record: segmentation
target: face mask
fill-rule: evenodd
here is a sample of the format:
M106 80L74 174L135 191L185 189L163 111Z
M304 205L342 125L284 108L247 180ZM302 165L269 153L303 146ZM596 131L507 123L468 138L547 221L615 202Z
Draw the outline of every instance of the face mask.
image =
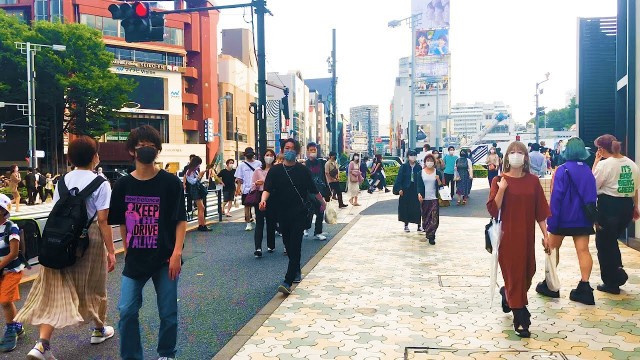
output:
M353 160L356 161L360 160L359 159L359 157L358 156L354 156Z
M149 146L144 146L137 149L136 150L136 158L140 163L145 164L149 164L153 163L153 162L157 156L158 150L153 147Z
M427 168L433 168L434 166L434 162L426 162L425 164Z
M495 150L491 150L490 153L493 154L495 153Z
M317 157L317 153L315 152L309 152L307 155L309 159L316 159Z
M416 156L409 156L409 161L415 162L416 160Z
M450 155L454 155L454 151L452 150L450 150L449 153Z
M264 161L265 159L265 163L269 165L273 163L275 159L275 158L271 156L265 156Z
M509 154L509 165L515 168L519 168L523 166L524 164L524 155L522 154L515 153L513 154Z
M293 150L285 150L284 155L285 160L291 162L291 161L295 161L297 153Z
M232 169L236 166L233 164L228 164L227 167L228 169Z

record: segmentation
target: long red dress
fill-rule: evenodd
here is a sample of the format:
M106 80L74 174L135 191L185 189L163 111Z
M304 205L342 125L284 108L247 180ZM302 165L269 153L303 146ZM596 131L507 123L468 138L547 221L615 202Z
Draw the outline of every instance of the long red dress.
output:
M522 308L528 304L527 293L531 285L536 270L535 255L535 247L537 243L535 237L535 228L538 222L546 220L550 215L549 206L538 177L531 174L526 174L521 179L502 175L507 179L508 186L503 197L501 218L503 234L500 245L498 259L505 284L507 302L512 309ZM498 190L498 176L492 182L487 208L492 217L498 217L498 209L494 200Z

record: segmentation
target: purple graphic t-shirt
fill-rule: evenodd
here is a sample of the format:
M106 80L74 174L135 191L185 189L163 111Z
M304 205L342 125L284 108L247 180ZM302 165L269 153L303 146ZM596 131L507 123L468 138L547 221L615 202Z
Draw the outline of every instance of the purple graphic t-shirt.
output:
M132 278L144 278L150 276L167 263L174 249L176 226L179 221L186 221L186 212L182 185L176 176L161 170L154 178L144 181L138 180L132 176L125 176L118 180L114 186L111 198L109 217L109 225L120 225L126 227L126 239L127 253L123 275Z

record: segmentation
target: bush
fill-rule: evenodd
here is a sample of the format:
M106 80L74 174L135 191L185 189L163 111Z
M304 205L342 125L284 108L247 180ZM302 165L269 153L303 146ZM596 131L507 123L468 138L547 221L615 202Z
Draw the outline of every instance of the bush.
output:
M27 196L27 190L24 186L23 188L18 188L19 193L21 198L21 203L26 203ZM2 187L4 188L0 188L0 194L2 194L6 195L12 200L13 200L13 196L9 187Z
M398 173L400 166L394 167L385 167L384 169L386 176L386 186L393 186ZM339 174L339 180L342 190L344 190L346 186L347 176L345 171L341 171ZM368 182L363 182L360 186L360 190L367 190L369 186Z
M474 165L473 168L473 177L476 178L487 178L488 176L488 171L484 166L480 165Z

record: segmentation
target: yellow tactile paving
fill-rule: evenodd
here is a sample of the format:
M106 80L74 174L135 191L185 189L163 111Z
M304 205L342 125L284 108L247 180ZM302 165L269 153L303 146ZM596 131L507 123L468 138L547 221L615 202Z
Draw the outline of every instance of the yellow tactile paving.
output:
M501 313L497 288L493 308L489 307L488 275L490 258L483 248L483 229L487 219L442 217L436 246L421 242L421 235L414 232L405 235L395 215L364 215L305 278L302 282L236 355L233 359L405 359L405 348L416 348L406 357L413 359L515 359L536 357L551 359L640 359L640 252L622 247L623 259L630 278L621 295L609 295L595 291L596 307L578 304L568 300L569 290L577 284L579 272L575 251L570 241L565 241L561 254L559 273L563 286L560 299L542 298L531 288L529 309L532 314L532 339L519 339L513 331L511 314ZM539 248L537 271L534 284L544 278L544 256ZM591 284L594 288L599 280L597 257L593 245L594 265ZM436 347L448 350L419 350Z

